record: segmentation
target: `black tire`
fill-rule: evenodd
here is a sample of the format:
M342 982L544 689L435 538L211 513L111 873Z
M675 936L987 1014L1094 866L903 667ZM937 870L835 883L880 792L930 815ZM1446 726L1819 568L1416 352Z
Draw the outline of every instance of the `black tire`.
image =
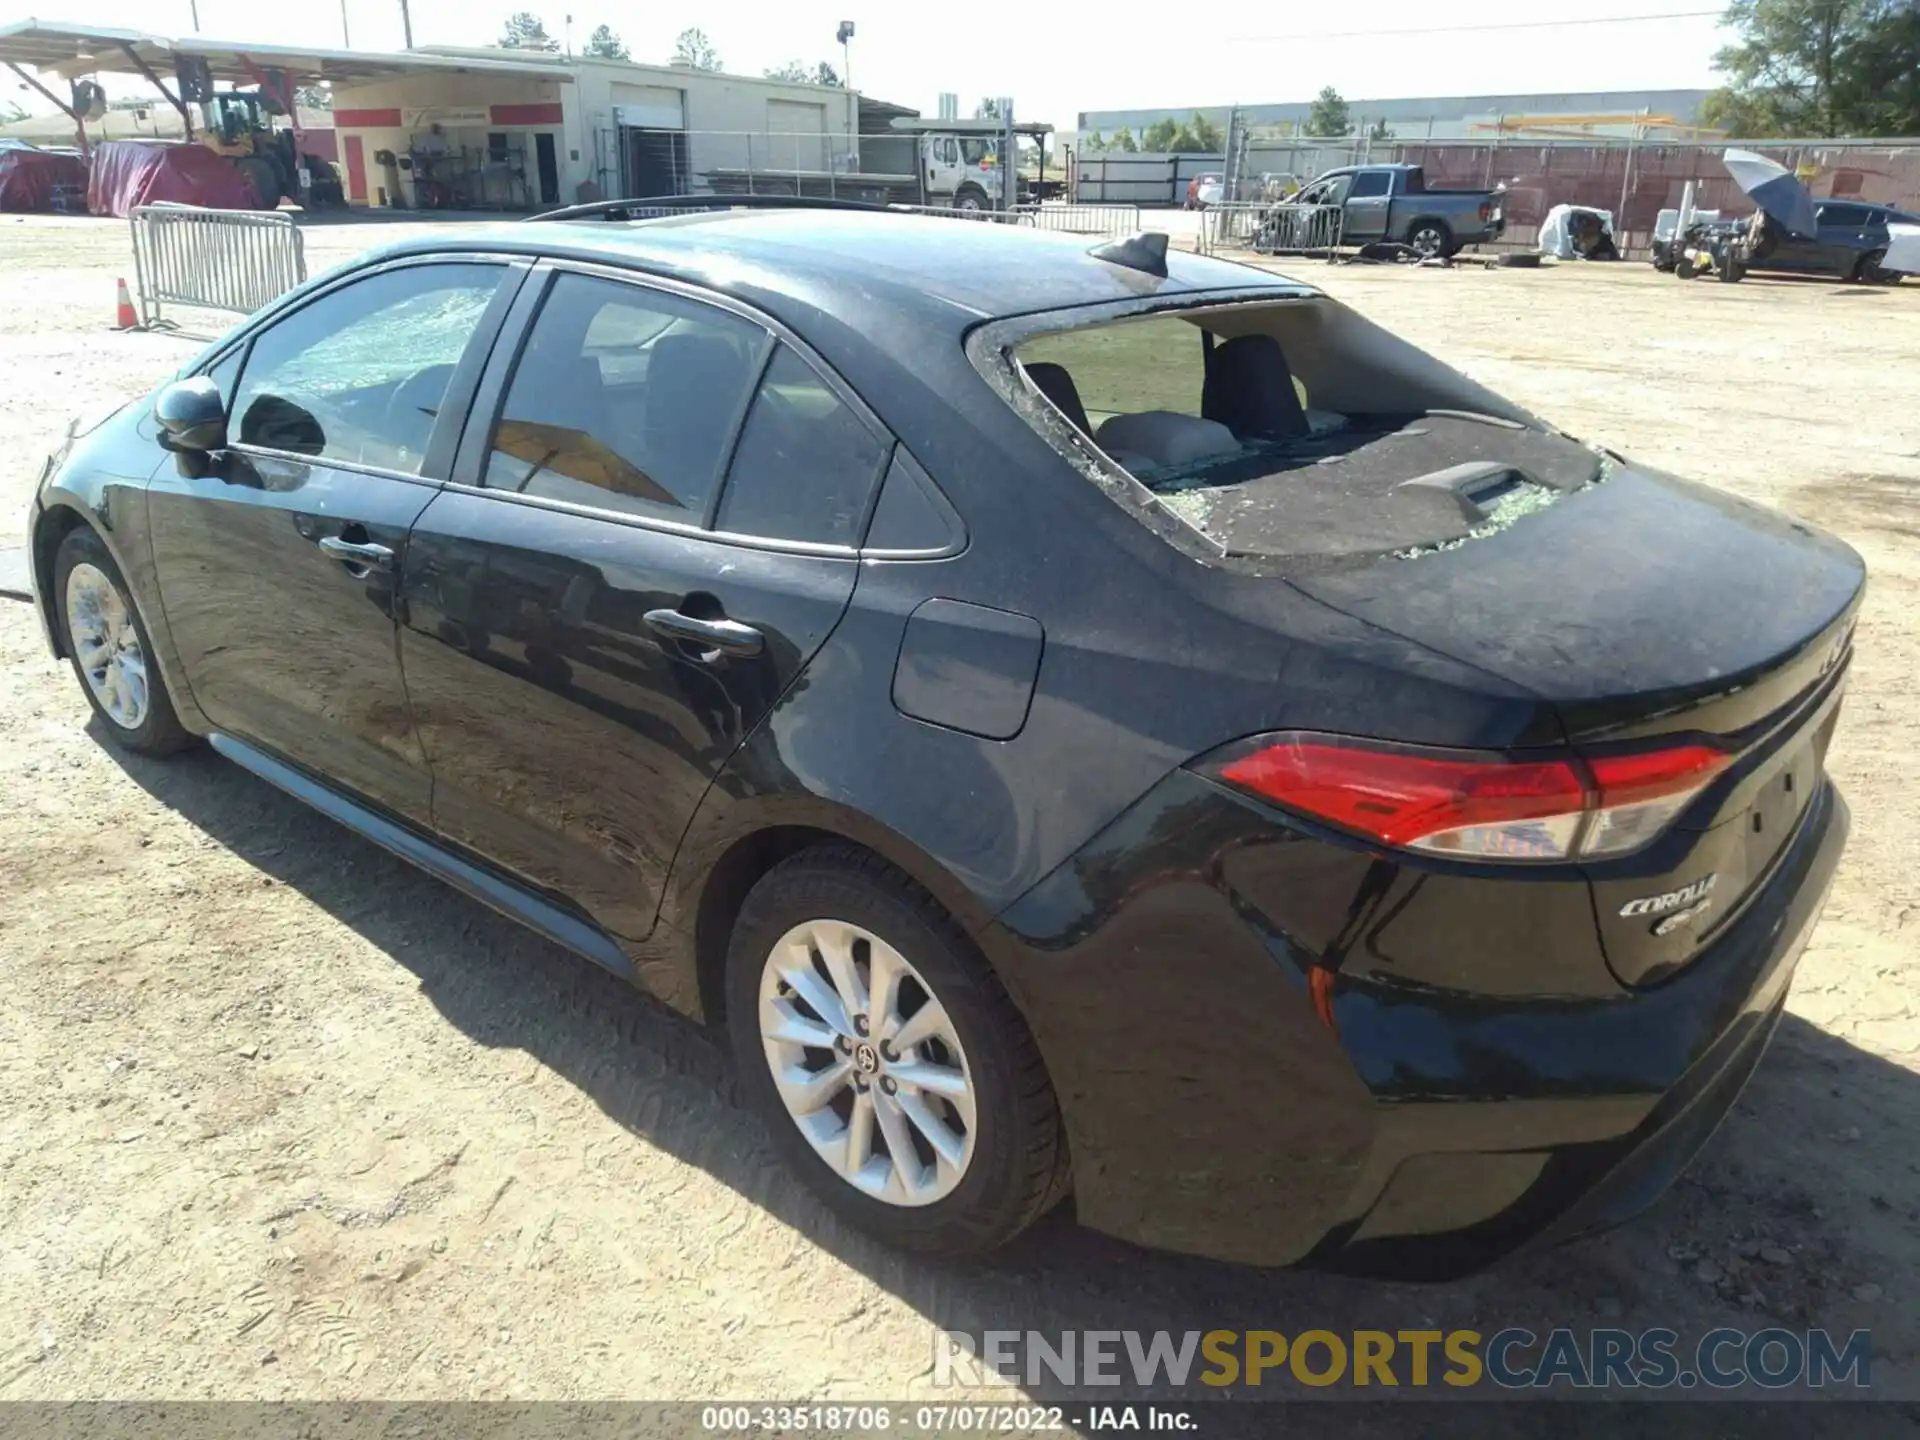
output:
M955 193L952 209L969 213L983 213L991 209L988 197L978 186L967 184L959 188Z
M908 876L870 851L832 843L803 851L770 870L751 890L733 927L727 959L726 992L727 1023L744 1093L761 1115L786 1159L811 1190L850 1224L886 1243L908 1251L950 1257L972 1256L1004 1245L1055 1205L1070 1187L1067 1149L1056 1099L1035 1042L1002 985L961 928ZM852 923L891 945L918 972L953 1022L972 1074L976 1118L973 1153L954 1190L928 1205L897 1205L861 1192L835 1172L806 1139L777 1091L758 1025L762 969L780 939L795 927L822 918Z
M1722 260L1717 267L1716 278L1723 283L1738 283L1744 279L1746 271L1745 265L1730 258Z
M1408 231L1407 244L1424 256L1444 258L1452 255L1457 249L1451 230L1444 222L1429 219L1416 222Z
M256 209L269 212L277 207L280 197L280 182L275 166L268 160L258 155L241 158L236 165L254 195Z
M82 526L67 533L57 550L53 572L53 600L61 641L80 687L113 742L124 750L153 757L170 756L194 744L194 738L181 724L156 663L151 637L123 576L103 542L93 531ZM131 621L143 657L146 682L146 711L139 724L129 727L114 717L100 700L86 674L72 632L68 596L72 572L84 563L102 572L112 584Z
M1885 250L1876 250L1862 255L1856 263L1850 278L1858 283L1890 285L1900 283L1900 272L1883 270L1880 265L1885 256Z
M1695 277L1698 272L1696 265L1691 259L1682 258L1675 262L1673 271L1681 280L1689 280Z

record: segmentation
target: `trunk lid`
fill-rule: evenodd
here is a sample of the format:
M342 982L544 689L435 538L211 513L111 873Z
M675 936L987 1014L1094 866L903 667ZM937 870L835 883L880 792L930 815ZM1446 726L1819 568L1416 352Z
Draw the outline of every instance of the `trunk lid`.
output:
M1845 544L1789 517L1700 485L1624 467L1606 479L1453 547L1346 564L1295 577L1298 587L1343 611L1529 689L1553 706L1573 747L1587 754L1706 736L1736 757L1647 850L1586 865L1608 962L1623 984L1650 984L1690 960L1761 886L1817 791L1841 698L1865 571L1860 558Z

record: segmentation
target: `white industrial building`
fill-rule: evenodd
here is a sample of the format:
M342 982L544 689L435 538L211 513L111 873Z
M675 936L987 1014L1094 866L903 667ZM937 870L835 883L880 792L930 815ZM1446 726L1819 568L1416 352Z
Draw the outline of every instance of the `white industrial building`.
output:
M499 49L423 49L407 56L424 64L418 72L333 86L334 123L349 199L355 203L428 203L435 183L478 189L464 196L467 203L520 207L574 203L584 197L666 194L701 188L699 177L719 167L767 173L856 169L859 98L848 90L695 70ZM463 71L427 67L435 61L479 62L488 68Z
M890 118L915 112L863 98L847 89L518 49L427 47L398 52L317 49L29 21L0 26L0 63L65 112L66 134L83 144L111 136L122 111L89 117L66 106L72 82L136 74L163 98L138 124L141 133L192 137L198 124L181 79L184 68L201 67L214 85L237 88L326 86L332 100L331 132L303 109L300 150L335 160L350 204L418 207L536 209L598 197L619 198L707 190L712 172L730 170L755 177L732 188L779 191L782 173L842 174L860 169L860 131L874 131L868 159L900 163L899 137L886 134ZM125 80L115 80L114 96L125 96Z

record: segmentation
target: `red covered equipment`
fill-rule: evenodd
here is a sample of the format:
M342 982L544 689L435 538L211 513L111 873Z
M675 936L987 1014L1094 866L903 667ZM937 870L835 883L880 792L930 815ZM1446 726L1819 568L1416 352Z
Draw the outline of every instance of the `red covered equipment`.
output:
M88 193L88 209L96 215L125 216L138 206L162 202L173 202L218 209L255 210L253 191L242 173L232 163L195 143L143 140L102 141L94 150Z
M87 187L89 178L87 163L78 156L23 147L0 148L0 211L45 211L53 209L55 187Z

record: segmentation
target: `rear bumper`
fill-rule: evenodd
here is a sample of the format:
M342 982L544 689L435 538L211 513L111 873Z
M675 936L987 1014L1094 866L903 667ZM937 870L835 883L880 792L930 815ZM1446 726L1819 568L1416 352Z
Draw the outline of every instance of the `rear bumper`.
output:
M1224 881L1244 833L1185 782L1172 782L1188 830L1181 864L1160 853L1152 875L1125 876L1098 843L1069 876L1054 875L1000 918L1008 947L997 957L1045 1052L1066 1115L1082 1223L1145 1244L1256 1264L1308 1264L1350 1272L1441 1279L1480 1269L1517 1249L1615 1225L1649 1205L1682 1169L1733 1103L1777 1025L1795 964L1818 915L1849 830L1845 802L1825 783L1763 893L1684 972L1648 989L1548 996L1483 996L1336 970L1277 927Z

